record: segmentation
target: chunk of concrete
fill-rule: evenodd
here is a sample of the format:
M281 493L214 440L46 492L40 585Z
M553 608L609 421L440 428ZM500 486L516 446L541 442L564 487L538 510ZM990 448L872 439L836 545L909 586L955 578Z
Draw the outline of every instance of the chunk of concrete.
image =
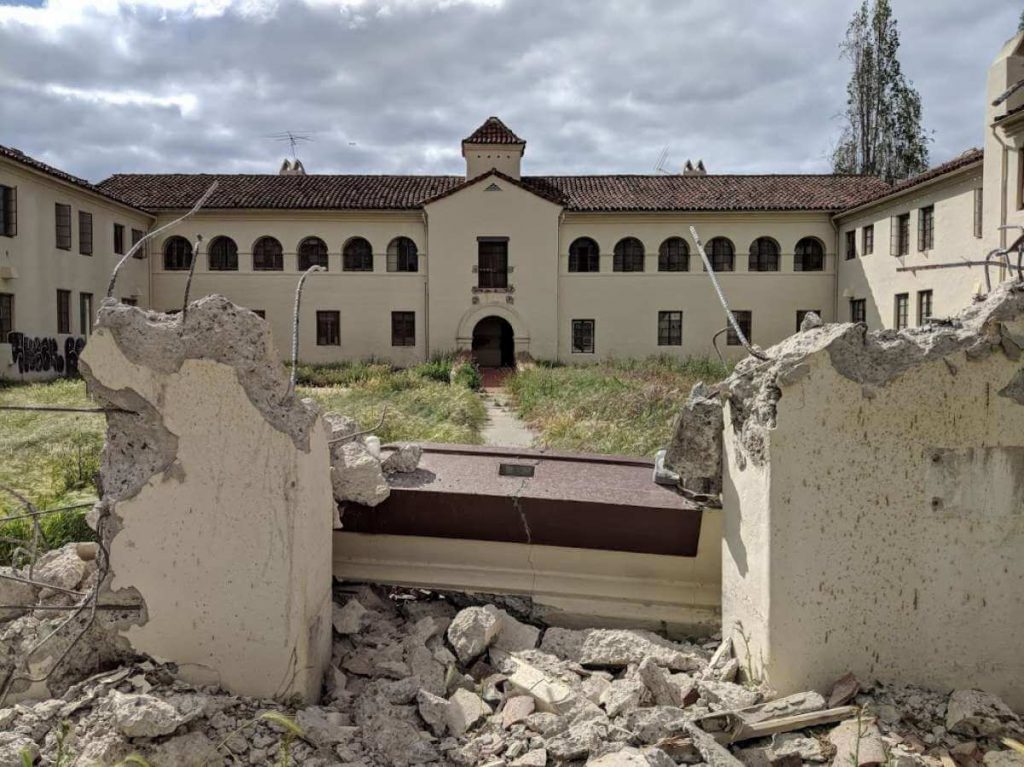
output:
M512 671L508 676L507 684L508 688L520 695L527 695L533 698L538 711L559 714L567 713L574 707L578 699L574 690L563 682L546 674L525 661L515 656L509 656L509 661L512 665Z
M448 700L424 690L417 692L416 701L418 712L434 734L439 737L443 736L447 728L447 712L449 704Z
M466 663L481 655L491 644L497 635L501 626L499 610L491 605L484 607L468 607L459 612L448 627L447 637L461 662Z
M540 635L540 630L536 627L520 622L503 610L499 610L500 620L498 632L493 641L493 647L509 652L513 652L536 648Z
M665 455L665 467L678 473L680 485L690 491L708 495L719 495L722 490L722 452L723 408L717 393L711 391L702 383L697 383L691 390L689 397L677 415L673 428L673 434Z
M108 698L114 725L118 732L128 738L145 737L155 737L169 735L188 720L171 704L159 698L146 694L125 694L113 689L109 694Z
M525 721L530 715L534 713L536 706L536 702L533 697L526 695L517 695L507 698L502 712L502 728L507 729L513 725Z
M364 617L368 611L363 606L357 599L351 598L343 607L333 603L332 625L335 632L344 635L357 634L363 627Z
M639 677L650 692L657 705L684 707L695 701L697 697L696 683L693 679L683 673L671 675L649 658L645 658L639 665L638 670Z
M984 755L983 762L986 767L1024 767L1024 754L1014 750L993 750L988 752Z
M547 751L543 748L539 748L528 751L510 763L510 767L544 767L547 763Z
M886 745L876 724L870 719L853 719L842 722L829 732L828 740L836 749L833 763L853 767L877 767L885 763L887 758Z
M638 664L648 657L659 665L674 671L691 671L703 669L704 663L694 655L683 652L672 642L648 631L632 630L596 629L587 632L580 650L580 662L586 666L611 667L623 667L633 664Z
M947 702L946 729L954 733L970 737L991 737L1006 734L1012 726L1020 727L1020 719L999 697L980 690L965 689L954 691Z
M609 717L615 717L632 712L640 706L646 688L643 682L638 679L627 678L618 680L613 680L599 698L599 703L605 710Z
M6 578L0 577L0 604L9 605L26 605L30 606L36 603L37 590L35 586ZM4 622L27 613L27 608L10 609L0 609L0 622ZM27 577L27 573L17 572L10 567L2 566L0 570L0 576L7 575L22 578Z
M352 440L331 446L331 458L332 464L331 475L334 497L339 502L352 502L371 507L377 506L389 497L390 489L384 477L380 462L358 440Z
M685 730L709 767L742 767L742 763L726 748L719 744L714 738L692 722L686 722Z
M617 751L604 754L598 757L589 759L586 763L586 767L651 767L646 757L636 748L627 746Z
M422 448L417 444L407 443L398 446L392 453L385 458L382 464L382 468L385 473L410 473L417 470L422 454Z
M445 717L449 732L456 737L460 737L492 713L492 709L475 693L462 689L457 689L448 700Z
M761 693L733 683L714 680L701 680L697 684L701 696L714 711L733 711L746 708L757 704L761 698Z
M295 721L308 739L321 746L329 746L339 743L347 742L352 738L354 728L346 726L348 720L341 712L316 706L312 706L298 711L295 715Z

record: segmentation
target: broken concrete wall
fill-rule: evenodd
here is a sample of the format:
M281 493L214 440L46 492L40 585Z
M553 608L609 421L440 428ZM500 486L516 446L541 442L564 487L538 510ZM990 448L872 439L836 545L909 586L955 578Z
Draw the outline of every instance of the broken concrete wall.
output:
M768 351L771 362L746 359L726 382L724 495L723 620L743 661L782 693L824 685L847 669L862 677L936 687L977 686L1002 696L1013 706L1024 707L1024 654L1020 653L1024 614L1024 374L1019 351L1024 345L1024 290L1006 284L948 324L895 332L867 333L861 325L831 325L798 334Z
M331 532L333 512L327 433L313 406L295 399L263 320L217 295L191 303L186 316L158 314L111 302L104 304L81 366L90 391L102 402L131 412L110 414L102 474L104 491L100 512L111 514L105 542L110 551L111 589L136 596L144 605L143 615L124 635L136 651L178 664L184 678L197 683L219 683L232 692L261 697L317 697L330 653Z

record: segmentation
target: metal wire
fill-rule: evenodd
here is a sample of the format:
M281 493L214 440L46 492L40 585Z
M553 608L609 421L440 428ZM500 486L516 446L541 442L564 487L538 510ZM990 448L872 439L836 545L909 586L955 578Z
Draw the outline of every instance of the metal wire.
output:
M137 415L136 412L120 408L112 407L97 407L93 408L79 407L64 407L40 405L0 405L0 411L54 412L71 413L103 413L116 412Z
M723 292L719 284L713 268L706 254L702 243L694 226L690 226L689 230L722 306L732 327L741 343L750 355L767 362L769 357L751 345L740 327L733 313L729 307Z
M333 444L349 440L372 433L380 429L384 424L388 409L386 405L381 409L383 410L377 423L374 427L347 435L328 440L328 444Z
M90 508L95 505L96 500L89 502L85 502L57 508L36 511L24 514L16 515L12 515L0 517L0 523L22 519L44 516L49 514L85 508Z
M720 361L725 366L726 362L717 344L718 339L723 333L727 333L730 328L726 327L715 333L712 338L712 345Z
M296 289L294 305L293 321L291 366L291 372L289 390L289 394L293 393L295 388L297 377L297 368L299 344L300 306L302 293L305 281L311 273L327 271L324 267L317 265L313 265L306 270L300 277Z
M181 223L199 211L217 188L218 182L214 181L190 210L180 217L145 235L136 243L127 252L114 267L108 286L106 297L112 299L116 285L116 281L120 271L130 258L134 256L142 247L147 242L163 232Z

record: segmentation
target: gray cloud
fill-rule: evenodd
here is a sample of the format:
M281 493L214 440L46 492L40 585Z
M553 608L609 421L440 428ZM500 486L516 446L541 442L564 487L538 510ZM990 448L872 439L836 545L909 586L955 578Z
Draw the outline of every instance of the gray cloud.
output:
M799 3L780 0L552 2L548 0L171 0L173 8L157 8L152 0L129 2L53 0L39 10L0 8L0 141L92 180L120 171L174 171L273 172L286 152L266 135L287 129L313 132L314 141L299 151L310 172L461 173L459 141L491 113L499 115L529 142L525 168L530 173L649 172L664 145L674 166L701 156L713 172L822 172L839 130L848 73L837 49L857 0ZM985 72L1001 44L1015 30L1020 9L1004 0L932 0L926 4L897 0L903 68L922 93L926 127L933 132L932 160L939 162L982 142Z

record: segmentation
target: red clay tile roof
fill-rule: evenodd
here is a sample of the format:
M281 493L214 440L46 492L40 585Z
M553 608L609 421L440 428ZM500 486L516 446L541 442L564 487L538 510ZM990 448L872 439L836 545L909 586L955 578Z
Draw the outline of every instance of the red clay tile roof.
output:
M525 145L525 141L519 137L512 131L496 116L491 116L469 136L463 140L463 144L518 144Z
M526 177L518 180L496 169L491 170L471 179L466 180L451 188L424 200L422 204L427 204L456 193L488 178L495 177L559 205L564 205L564 200L560 192L555 188L538 182L538 178Z
M524 176L517 184L572 211L765 211L808 210L837 212L888 192L891 187L875 177L831 175L774 175L752 176L726 175L688 176L654 175L610 175L602 176ZM178 174L119 174L102 181L99 187L145 209L177 209L190 207L214 179L220 185L205 207L212 209L230 208L403 210L420 208L424 203L473 183L456 176L309 175L305 176Z
M117 174L101 182L103 188L132 200L138 205L151 209L190 208L214 180L218 181L218 188L203 207L209 209L262 208L267 209L320 209L327 210L348 209L393 210L417 209L427 199L463 183L464 179L458 176L330 175L283 176L279 175L163 174Z
M111 200L117 203L128 207L137 208L135 204L126 200L110 190L101 187L42 162L25 154L19 150L0 144L0 157L7 159L65 182L97 195Z
M877 193L847 207L854 208L901 193L946 174L959 170L977 163L981 163L983 159L983 150L978 148L970 148L951 160L933 167L921 173L898 182L887 188Z
M532 186L557 190L569 211L669 211L840 210L889 187L876 177L832 175L717 175L695 176L669 175L611 175L607 176L566 176L524 177L523 181Z

